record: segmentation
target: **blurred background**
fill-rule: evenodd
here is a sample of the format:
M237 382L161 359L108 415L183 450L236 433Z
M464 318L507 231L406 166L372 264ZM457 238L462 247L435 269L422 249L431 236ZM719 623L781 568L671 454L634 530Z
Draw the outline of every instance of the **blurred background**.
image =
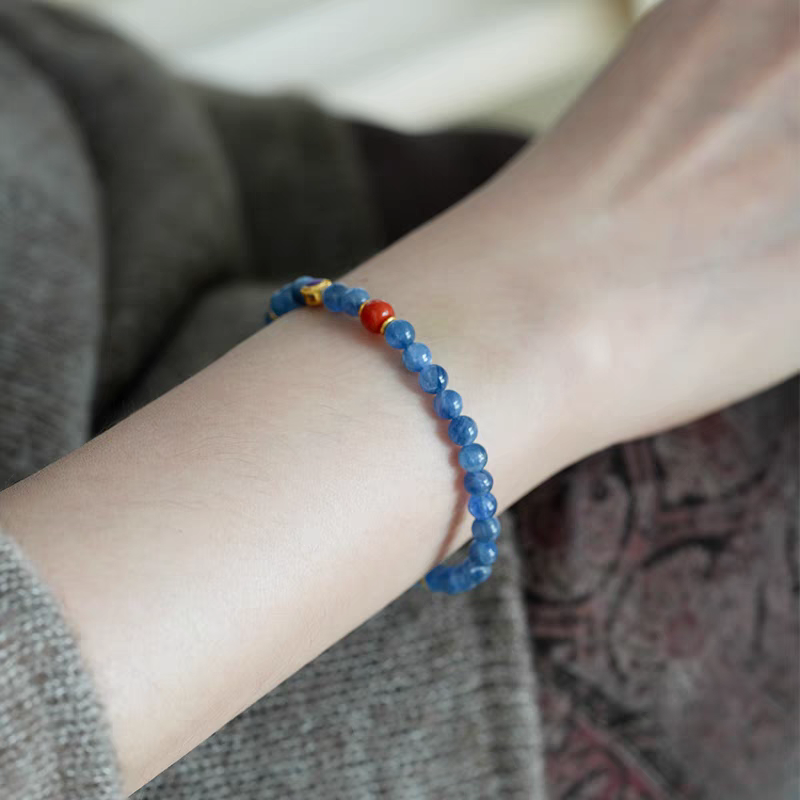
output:
M406 131L418 131L467 123L489 123L525 132L546 129L559 116L613 52L636 19L658 0L222 0L58 0L59 4L84 8L145 45L182 74L247 92L275 91L288 88L308 91L330 108Z

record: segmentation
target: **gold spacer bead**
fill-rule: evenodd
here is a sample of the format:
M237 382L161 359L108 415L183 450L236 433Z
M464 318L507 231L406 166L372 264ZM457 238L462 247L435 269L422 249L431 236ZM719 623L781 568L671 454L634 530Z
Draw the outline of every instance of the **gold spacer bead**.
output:
M278 315L272 310L270 308L269 313L269 317L271 321L278 319Z
M380 330L380 334L384 334L385 332L386 327L393 321L397 318L393 316L389 316L382 324Z
M317 306L322 305L322 293L333 284L329 279L323 279L316 283L301 287L300 292L307 306Z
M370 300L365 300L360 306L358 310L358 316L360 317L363 310L369 301Z

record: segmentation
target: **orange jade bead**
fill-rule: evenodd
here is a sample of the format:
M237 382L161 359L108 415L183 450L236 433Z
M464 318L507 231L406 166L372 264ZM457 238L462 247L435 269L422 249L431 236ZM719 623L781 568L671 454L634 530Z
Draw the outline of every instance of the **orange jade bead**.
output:
M393 307L384 301L376 299L371 299L364 304L360 310L360 318L362 323L367 330L377 334L381 332L381 329L385 321L394 315Z

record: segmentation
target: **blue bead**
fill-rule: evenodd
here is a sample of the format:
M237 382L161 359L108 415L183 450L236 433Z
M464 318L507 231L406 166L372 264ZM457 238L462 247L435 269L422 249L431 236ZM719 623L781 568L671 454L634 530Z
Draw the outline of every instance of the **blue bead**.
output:
M480 566L472 565L469 571L473 586L476 586L485 581L490 577L492 571L490 566Z
M496 543L492 541L473 541L469 549L469 561L476 566L488 566L492 564L496 561L498 554L498 549Z
M415 342L405 349L402 356L403 362L407 369L413 372L419 372L426 366L431 363L432 357L429 348L425 345L419 342Z
M426 392L433 394L445 389L448 381L448 376L446 371L441 366L434 364L429 364L420 371L419 378L420 387Z
M325 290L322 297L324 306L329 310L335 312L339 312L343 310L342 303L344 295L349 289L345 284L336 282Z
M488 454L481 444L473 443L461 448L458 457L459 463L464 470L468 472L476 472L482 470L485 466L488 460Z
M447 566L443 565L439 565L428 572L425 578L425 583L431 591L444 591L449 570Z
M351 316L358 316L359 309L363 303L369 299L369 294L364 288L350 288L344 294L342 300L342 310Z
M405 349L415 341L415 331L412 325L405 320L396 319L388 324L384 332L384 337L386 341L392 348L399 349Z
M497 518L493 517L485 520L475 520L472 525L472 533L474 538L478 541L495 541L498 537L501 531L501 523Z
M497 502L495 497L490 493L471 496L468 502L468 509L472 516L480 520L486 520L494 516L497 509Z
M470 445L477 438L478 430L477 425L473 419L467 416L462 416L457 417L450 422L448 429L449 438L457 445L462 446Z
M469 494L478 495L487 493L493 488L493 478L491 474L483 469L477 472L468 472L464 477L464 487Z
M281 316L298 307L298 305L293 296L291 286L287 286L275 292L272 296L270 302L270 310L277 316Z
M450 568L449 572L445 580L445 591L452 595L461 593L470 589L474 585L470 573L470 565L467 563Z
M456 566L439 565L428 572L425 578L425 582L430 590L436 592L444 592L451 595L462 593L471 589L488 579L491 574L491 567L487 564L477 563L473 558L469 558L463 563Z
M433 405L434 409L438 416L444 419L452 419L458 417L461 412L463 405L462 399L459 393L450 389L446 389L435 396Z
M308 284L316 279L311 276L302 276L295 279L290 285L290 289L293 297L297 305L305 305L305 300L300 292L300 288Z

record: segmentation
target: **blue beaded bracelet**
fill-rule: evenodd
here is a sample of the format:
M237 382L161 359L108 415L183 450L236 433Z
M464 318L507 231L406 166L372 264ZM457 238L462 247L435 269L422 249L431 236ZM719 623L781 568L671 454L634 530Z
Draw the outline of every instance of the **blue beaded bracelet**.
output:
M433 362L430 349L425 345L415 341L415 330L409 322L395 318L393 308L386 302L370 298L366 290L304 275L273 293L265 320L265 325L296 308L304 306L323 306L332 312L343 312L353 317L358 316L367 330L382 335L391 347L402 351L402 360L407 369L418 374L421 389L433 395L433 408L439 417L449 421L448 436L460 448L458 462L465 472L463 485L469 495L468 510L475 519L472 525L473 538L466 560L456 566L440 565L427 572L425 583L431 591L457 594L471 589L488 579L497 556L497 540L501 527L496 515L497 501L491 493L493 478L485 468L488 458L485 448L476 442L478 430L475 420L462 414L462 399L459 393L447 388L448 376L446 370Z

